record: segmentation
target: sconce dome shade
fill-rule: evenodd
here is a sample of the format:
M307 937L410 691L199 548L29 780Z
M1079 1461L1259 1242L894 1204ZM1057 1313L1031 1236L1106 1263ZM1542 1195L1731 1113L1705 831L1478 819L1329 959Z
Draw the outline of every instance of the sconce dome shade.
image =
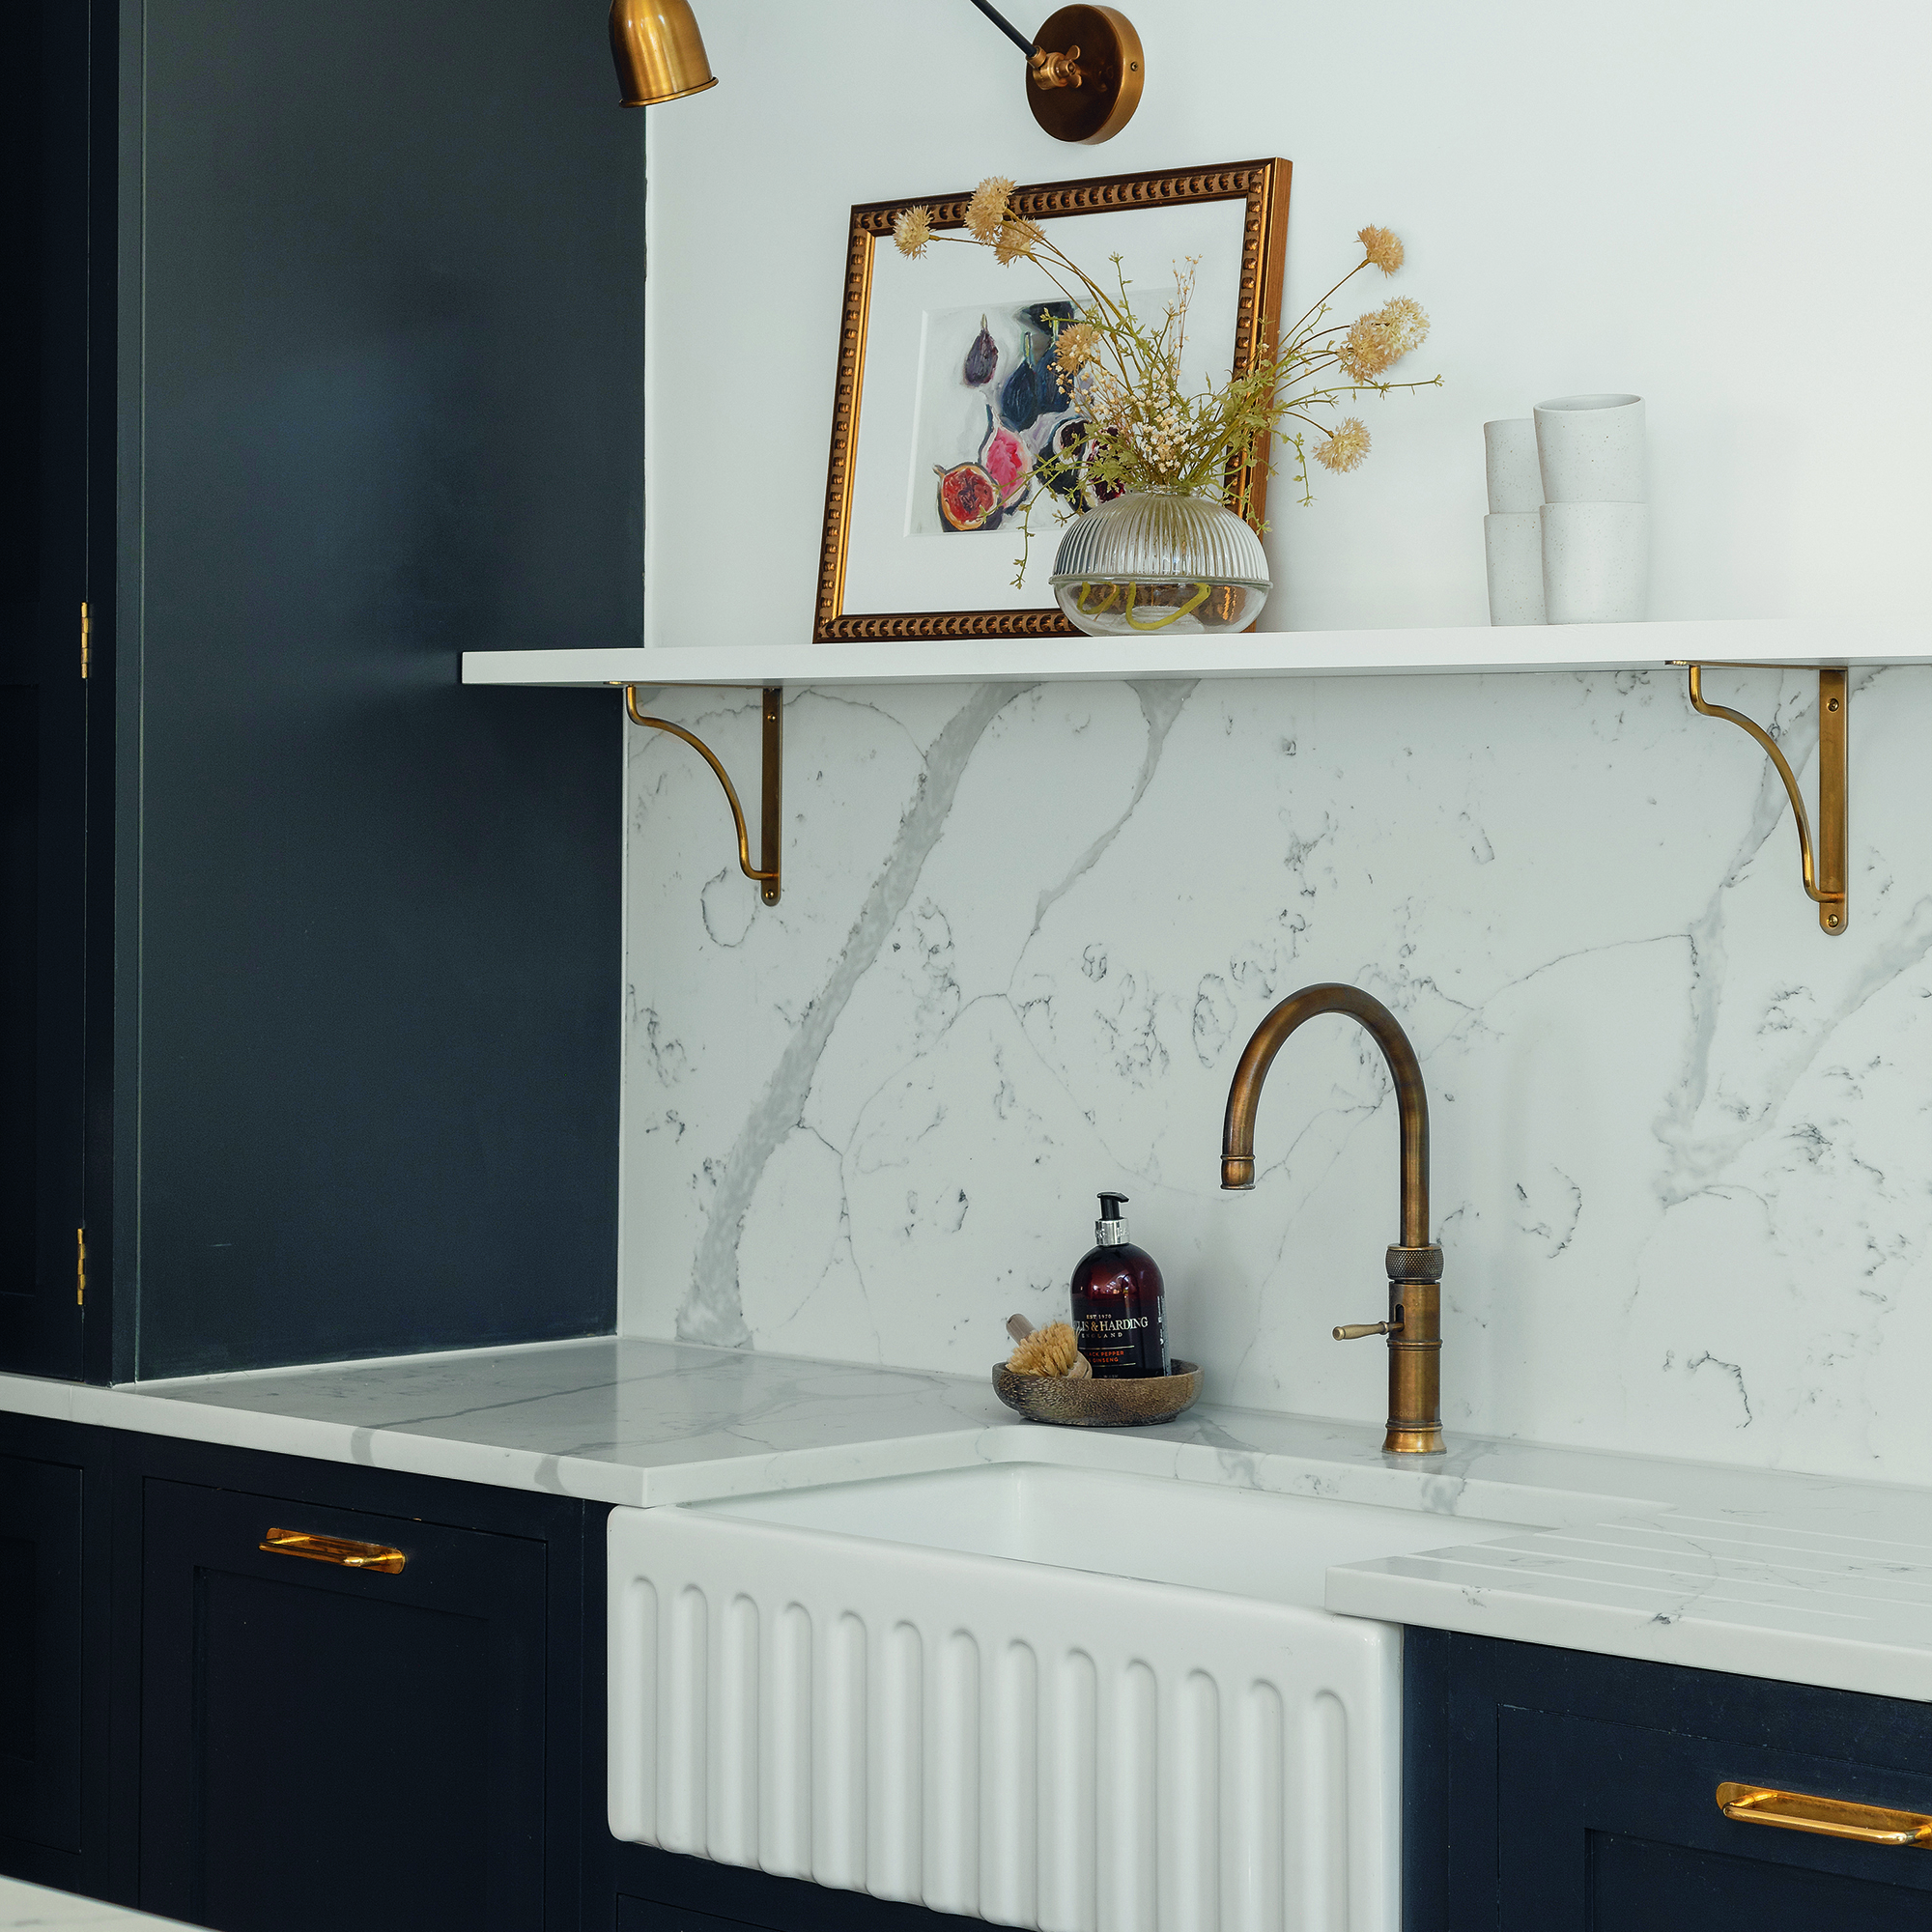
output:
M611 45L620 86L621 104L627 107L649 105L695 94L715 86L699 30L687 0L612 0L609 22Z

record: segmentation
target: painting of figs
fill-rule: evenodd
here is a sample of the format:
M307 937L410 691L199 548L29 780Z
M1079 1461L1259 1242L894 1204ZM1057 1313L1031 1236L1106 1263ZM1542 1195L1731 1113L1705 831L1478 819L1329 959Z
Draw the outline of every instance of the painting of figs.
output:
M905 526L907 536L993 533L1037 500L1036 531L1044 537L1058 521L1088 505L1093 493L1082 487L1080 471L1091 439L1083 390L1064 381L1057 359L1058 332L1075 318L1071 302L1021 287L995 304L923 313Z

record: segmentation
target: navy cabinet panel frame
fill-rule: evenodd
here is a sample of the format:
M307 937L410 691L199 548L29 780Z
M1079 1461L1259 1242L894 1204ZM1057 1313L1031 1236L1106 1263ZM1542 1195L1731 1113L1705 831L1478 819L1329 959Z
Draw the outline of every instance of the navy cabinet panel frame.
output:
M1808 1932L1875 1932L1893 1923L1932 1924L1932 1858L1908 1850L1865 1847L1725 1820L1715 1806L1715 1785L1727 1777L1932 1812L1932 1705L1442 1633L1409 1630L1405 1652L1405 1923L1409 1932L1726 1932L1733 1922L1772 1932L1802 1923Z
M8 1668L35 1673L25 1702L32 1724L30 1739L0 1723L0 1870L30 1881L92 1893L107 1887L109 1572L110 1568L109 1444L101 1432L0 1414L0 1539L32 1545L33 1556L14 1567L15 1584L29 1588L28 1629L4 1631Z
M385 1520L406 1524L404 1535L425 1538L437 1523L525 1543L543 1551L538 1598L527 1612L542 1619L545 1646L540 1805L544 1828L542 1924L563 1932L582 1923L584 1823L594 1818L602 1783L586 1780L584 1711L602 1707L602 1650L586 1682L583 1622L585 1528L593 1526L600 1548L604 1510L578 1500L0 1413L0 1454L82 1471L82 1563L77 1692L70 1675L57 1696L79 1710L80 1849L43 1846L0 1829L0 1873L129 1905L139 1903L142 1787L144 1497L151 1485L190 1486L218 1506L226 1499L270 1497L311 1515L311 1523ZM333 1884L335 1873L296 1875L303 1885ZM326 1566L265 1556L299 1571L322 1572Z
M584 1710L601 1698L602 1651L596 1653L595 1683L586 1684L583 1621L585 1529L592 1519L600 1543L604 1510L578 1501L339 1463L116 1432L114 1436L117 1580L114 1704L117 1826L111 1896L138 1903L140 1887L137 1824L140 1814L140 1579L146 1557L145 1497L151 1483L171 1483L277 1499L307 1510L406 1520L507 1537L531 1539L548 1547L542 1587L546 1646L543 1719L543 1806L546 1821L542 1923L552 1931L579 1926L582 1908L582 1820L586 1817ZM323 1565L263 1556L264 1563L288 1561L291 1569L322 1571Z
M114 325L117 241L116 73L118 10L115 0L15 0L0 26L0 141L11 189L0 216L0 344L10 377L0 406L0 444L10 452L0 482L0 1366L28 1373L106 1380L112 1349L109 1298L111 1146L103 1129L111 1077L113 829ZM75 1234L90 1229L90 1292L84 1307L75 1296ZM93 673L83 681L80 612L85 601L93 617Z
M0 1454L0 1830L47 1847L78 1854L81 1838L81 1724L84 1470L72 1463Z
M140 1902L144 1910L235 1932L333 1932L350 1898L359 1924L404 1932L443 1925L455 1932L523 1932L544 1921L545 1544L440 1522L151 1478L144 1479L143 1705ZM405 1552L399 1573L351 1569L262 1548L270 1526L387 1545Z

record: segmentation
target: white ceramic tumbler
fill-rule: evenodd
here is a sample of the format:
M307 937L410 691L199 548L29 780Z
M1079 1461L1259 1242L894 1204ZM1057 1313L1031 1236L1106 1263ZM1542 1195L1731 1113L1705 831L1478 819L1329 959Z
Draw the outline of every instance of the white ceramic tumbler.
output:
M1647 613L1649 560L1649 510L1643 502L1547 502L1541 509L1541 554L1547 622L1553 624L1642 621Z
M1546 621L1540 509L1486 516L1484 523L1490 609L1492 626L1539 625Z
M1534 418L1543 503L1647 502L1645 416L1642 398L1634 395L1603 394L1556 398L1534 406Z
M1534 418L1501 419L1484 423L1489 511L1494 516L1536 512L1545 499L1541 480Z

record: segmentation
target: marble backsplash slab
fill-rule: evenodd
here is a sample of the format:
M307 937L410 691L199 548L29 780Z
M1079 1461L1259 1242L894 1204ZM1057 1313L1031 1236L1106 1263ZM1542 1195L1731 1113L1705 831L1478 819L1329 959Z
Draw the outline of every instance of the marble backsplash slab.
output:
M769 910L735 870L715 781L689 751L660 734L629 734L623 1332L974 1374L1004 1352L1003 1318L1060 1314L1103 1185L1127 1192L1132 1232L1166 1270L1176 1349L1207 1367L1210 1400L1378 1422L1384 1350L1328 1340L1331 1325L1380 1314L1379 1253L1395 1232L1395 1122L1386 1075L1369 1039L1339 1018L1298 1034L1273 1069L1260 1114L1256 1192L1218 1191L1219 1126L1235 1058L1270 1004L1321 979L1359 983L1394 1008L1421 1053L1433 1105L1435 1230L1446 1251L1444 1411L1453 1430L1918 1482L1932 1448L1919 1370L1932 1340L1932 826L1918 774L1932 721L1932 675L1906 669L1854 674L1850 932L1827 939L1799 885L1796 840L1776 777L1742 732L1691 714L1676 673L790 692L786 712L785 897ZM1711 694L1776 722L1809 789L1815 678L1723 671ZM657 708L704 733L736 771L754 767L752 695L666 692Z

